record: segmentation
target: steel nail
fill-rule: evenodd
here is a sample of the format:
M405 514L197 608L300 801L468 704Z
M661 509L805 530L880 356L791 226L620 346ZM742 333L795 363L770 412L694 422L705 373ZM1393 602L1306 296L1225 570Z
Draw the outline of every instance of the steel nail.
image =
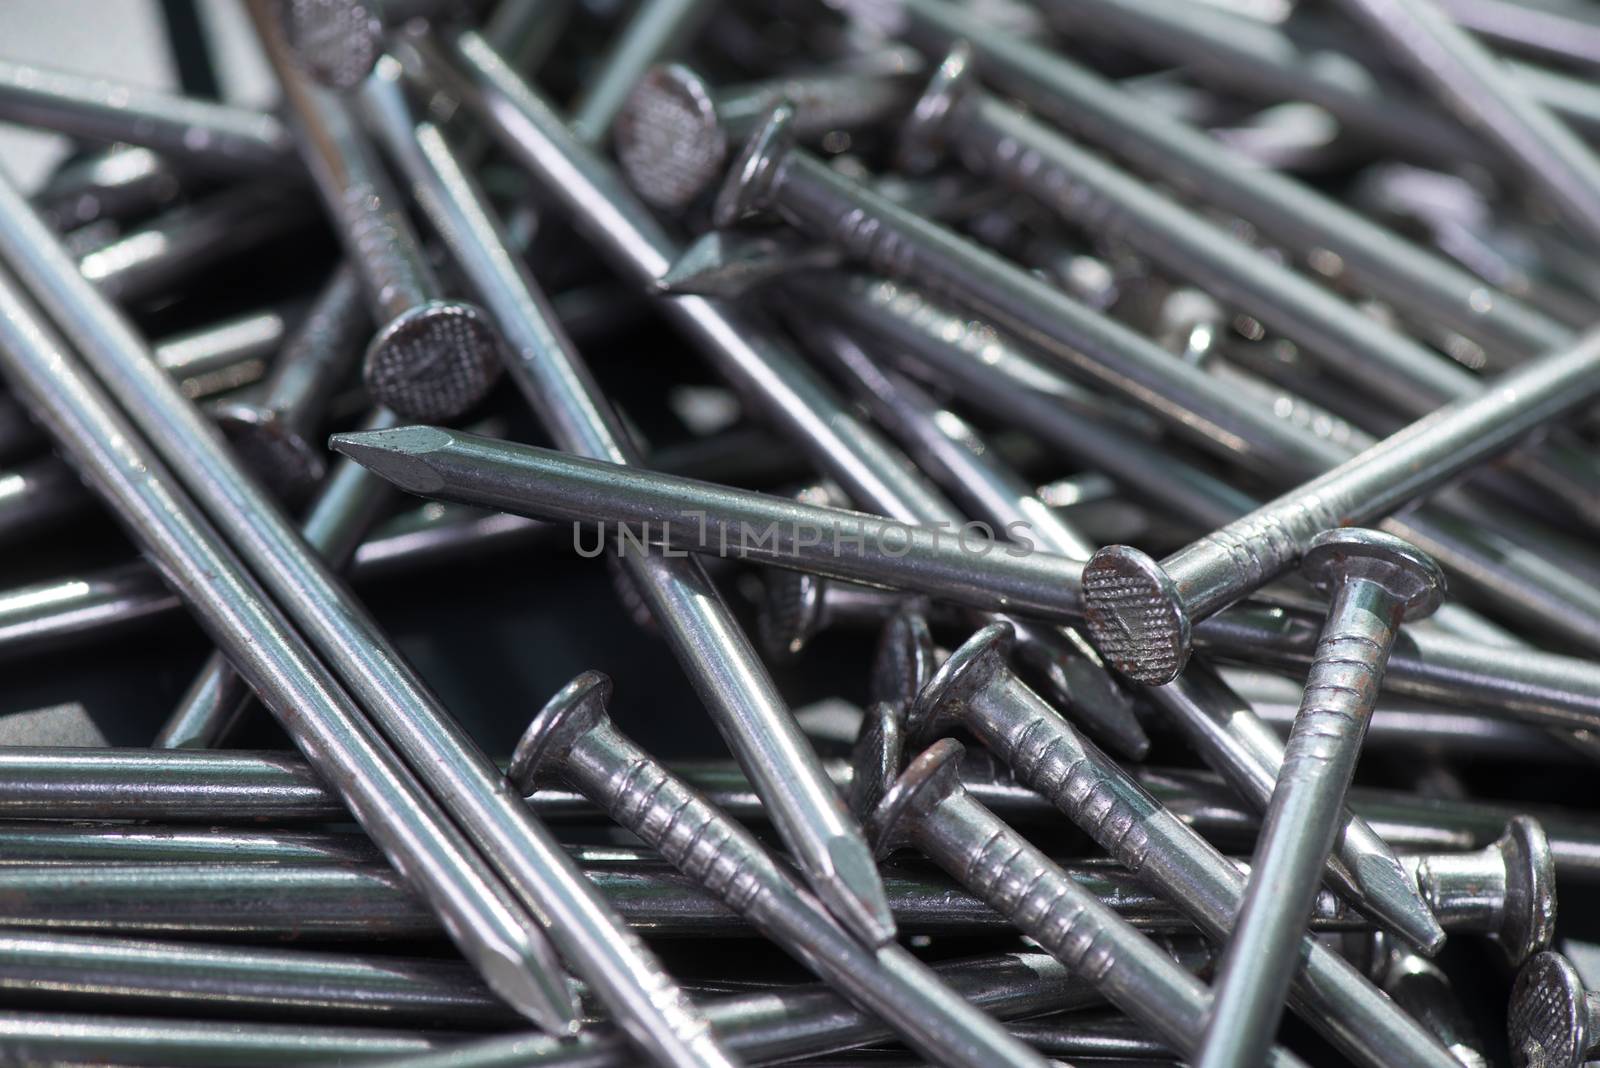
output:
M118 143L61 166L34 195L34 202L58 230L64 232L102 220L123 222L151 214L171 204L185 188L184 180L170 162L149 149Z
M1204 984L1175 964L1161 949L1134 930L964 791L956 766L964 747L946 738L915 758L874 808L869 825L880 854L914 845L1073 970L1086 976L1114 1004L1152 1028L1183 1051L1196 1049L1211 998ZM1299 1060L1278 1049L1268 1059L1271 1064L1299 1064Z
M750 833L719 812L619 731L605 710L612 684L606 676L586 671L554 696L518 743L507 775L526 795L544 775L554 775L572 784L626 828L660 851L667 860L800 959L858 1005L887 1019L921 1054L946 1065L1042 1065L1042 1058L1006 1035L998 1025L952 994L910 954L894 944L867 951L827 915L820 903L780 867Z
M459 415L487 395L501 369L498 332L479 308L467 302L447 299L401 206L398 194L344 99L311 84L291 63L271 14L269 0L252 0L249 9L263 48L275 72L293 116L296 137L349 260L363 281L378 329L363 359L363 377L372 400L411 418L446 419Z
M960 722L1011 766L1020 783L1037 789L1104 848L1192 917L1209 935L1224 941L1243 896L1245 877L1120 768L1092 746L1011 673L1006 664L1008 640L1003 627L988 627L951 655L911 710L910 735L917 743L932 736L943 723ZM1293 1002L1304 1018L1351 1057L1375 1065L1401 1058L1420 1064L1448 1065L1453 1059L1430 1035L1402 1014L1342 959L1313 941L1302 939L1298 961L1302 974L1295 984Z
M1588 990L1570 960L1554 951L1538 954L1518 972L1508 1008L1507 1023L1513 1062L1523 1068L1576 1068L1590 1059L1600 1041L1600 995Z
M689 667L691 680L752 780L773 807L776 822L818 894L853 931L874 946L894 939L894 927L866 846L752 648L700 566L687 560L623 553L620 562ZM366 99L392 155L401 161L417 194L510 338L507 361L514 383L559 442L579 453L625 464L639 461L628 432L606 402L568 338L559 331L550 304L508 250L493 217L435 125L412 121L392 69L373 78Z
M241 459L284 499L297 500L326 472L325 447L315 440L319 422L335 390L360 353L369 325L358 279L347 266L336 271L280 353L256 400L227 400L212 413Z
M463 951L509 1001L555 1028L564 1029L573 1018L559 965L540 931L493 879L479 856L395 758L186 496L141 436L48 328L8 275L0 274L0 325L7 339L0 352L11 385L29 398L57 440L92 477L108 504L124 517L169 582L201 619L292 737L311 755L371 836L413 876L430 904L446 915ZM165 389L205 443L208 428L129 330L130 344L152 382ZM51 270L94 300L101 300L57 246ZM54 241L36 219L32 251L45 254ZM0 202L26 214L26 204L1 181ZM107 305L100 305L116 327L127 330ZM258 516L274 514L264 497ZM139 392L130 385L122 394L125 400Z
M643 0L586 81L571 108L570 126L574 137L585 146L603 145L634 90L653 65L687 44L716 7L708 0Z
M1338 830L1338 812L1350 784L1398 624L1430 615L1444 599L1444 577L1429 557L1403 541L1374 531L1347 528L1323 533L1310 541L1302 560L1302 573L1330 598L1330 609L1258 840L1252 872L1219 973L1216 998L1199 1062L1208 1068L1259 1063L1276 1034L1310 904Z
M653 67L631 92L615 121L616 156L631 185L648 204L666 211L682 211L723 175L730 146L742 143L772 104L787 98L795 104L797 136L810 139L835 130L871 126L904 113L913 102L911 71L829 71L714 89L693 70L679 63ZM684 144L696 147L693 153L679 151Z
M1600 393L1600 333L1588 334L1576 347L1535 360L1495 378L1491 390L1477 398L1456 402L1378 443L1359 455L1170 556L1161 564L1135 549L1119 545L1100 549L1085 568L1086 616L1100 648L1131 676L1158 685L1179 674L1188 654L1192 623L1241 598L1295 563L1308 540L1324 530L1381 516L1473 463L1511 445L1548 420Z
M328 89L354 90L365 80L384 51L384 35L411 18L430 18L452 14L463 6L459 0L279 0L277 10L282 36L297 64Z
M67 135L105 142L140 145L206 172L220 172L252 178L267 172L297 180L305 175L286 127L275 117L264 112L0 60L0 116L7 121L40 126Z
M1582 229L1592 241L1600 238L1600 162L1573 130L1551 114L1550 110L1483 45L1439 8L1410 0L1342 0L1340 7L1364 25L1411 72L1478 133L1489 140L1520 170L1523 180L1553 202L1568 221Z
M1439 0L1439 5L1458 24L1490 39L1544 53L1553 57L1592 62L1600 57L1600 25L1582 8L1543 9L1504 0Z
M1560 324L1303 183L1250 163L1200 130L1174 119L1063 56L1032 45L943 0L896 0L893 9L904 32L919 46L938 55L962 39L970 44L986 79L1031 104L1052 121L1105 147L1143 172L1164 175L1187 193L1250 221L1268 235L1302 255L1323 272L1349 278L1369 293L1381 294L1485 344L1533 355L1570 343L1573 333Z

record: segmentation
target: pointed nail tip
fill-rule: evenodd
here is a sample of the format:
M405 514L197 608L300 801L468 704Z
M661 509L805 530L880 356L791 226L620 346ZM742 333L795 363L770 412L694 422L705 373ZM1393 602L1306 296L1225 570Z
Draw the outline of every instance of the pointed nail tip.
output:
M387 430L349 432L332 435L329 440L330 448L399 488L415 494L423 495L443 488L444 481L425 456L450 440L448 433L427 427L403 427ZM430 437L405 436L409 431L425 431Z
M832 912L853 933L874 949L893 942L898 934L895 920L876 866L864 842L857 838L845 838L830 843L829 852L833 863L831 872L813 879L814 887Z
M1415 883L1398 860L1386 857L1379 863L1363 863L1357 868L1356 877L1370 905L1375 905L1384 922L1426 956L1434 956L1445 944L1447 935Z

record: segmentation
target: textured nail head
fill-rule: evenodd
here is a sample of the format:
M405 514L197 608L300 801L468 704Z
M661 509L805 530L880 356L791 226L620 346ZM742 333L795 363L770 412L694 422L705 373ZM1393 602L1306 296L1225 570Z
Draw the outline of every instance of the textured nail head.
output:
M1434 613L1443 602L1447 583L1440 568L1428 555L1404 540L1378 531L1360 528L1341 528L1323 532L1313 539L1302 556L1301 572L1319 591L1327 593L1350 580L1374 581L1400 601L1406 622L1424 618Z
M286 0L279 5L284 38L297 62L320 83L330 88L348 90L359 86L372 70L383 50L383 24L377 10L365 0Z
M449 420L462 414L483 398L495 384L502 366L499 335L484 313L473 305L455 301L430 301L410 309L394 319L373 338L363 361L363 379L372 399L407 418L421 420Z
M821 628L824 609L825 579L798 571L771 569L763 578L765 595L763 609L758 619L758 629L763 647L773 659L784 660L796 656L806 648Z
M764 211L769 205L768 192L776 170L795 140L793 129L795 111L791 103L781 102L773 107L759 124L742 149L717 196L713 210L713 224L719 228L730 228L748 216Z
M680 211L713 185L724 169L730 145L720 122L710 87L693 71L679 63L653 67L634 91L615 122L614 135L616 154L634 190L652 206L670 211Z
M938 66L902 127L898 148L898 160L902 168L912 172L924 172L931 169L945 153L945 123L960 97L971 83L971 52L964 42L952 49Z
M607 709L613 690L611 677L590 669L578 675L553 696L534 719L515 747L506 775L514 787L525 796L532 795L549 768L560 761L576 742L608 718Z
M985 627L952 653L924 688L910 708L906 721L907 735L914 745L924 744L934 737L944 723L954 721L959 710L967 706L975 694L991 683L999 674L1006 673L1014 639L1012 627L1002 621Z
M965 746L953 739L941 739L913 759L887 792L867 820L866 827L869 842L878 856L882 857L910 843L912 832L908 819L913 821L929 812L947 797L962 789L959 770Z
M1554 856L1542 825L1530 816L1517 816L1509 821L1505 833L1493 845L1505 859L1506 884L1502 926L1494 938L1513 965L1521 963L1549 946L1554 938L1556 919L1556 885Z
M274 409L246 402L231 401L218 405L213 411L213 417L240 459L280 497L291 500L300 497L322 478L326 471L325 453Z
M1589 1011L1585 987L1575 968L1562 954L1545 951L1537 955L1519 972L1514 985L1508 1013L1508 1036L1514 1061L1529 1068L1577 1068L1587 1060L1593 1037L1589 1029Z
M1099 549L1083 568L1085 618L1097 649L1120 671L1141 684L1162 685L1175 679L1187 661L1190 645L1190 621L1172 580L1153 557L1129 546L1115 545Z
M884 627L871 669L870 692L872 701L890 703L909 709L938 669L937 650L926 618L919 610L897 612Z

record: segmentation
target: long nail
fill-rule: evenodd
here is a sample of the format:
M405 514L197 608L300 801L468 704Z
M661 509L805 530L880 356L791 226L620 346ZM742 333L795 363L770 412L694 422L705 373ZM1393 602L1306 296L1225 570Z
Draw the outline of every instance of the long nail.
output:
M1304 183L1250 163L1200 130L1165 114L1068 59L1004 33L945 0L901 0L897 5L910 40L938 56L962 39L969 43L987 80L1033 105L1051 120L1131 162L1142 172L1181 177L1183 191L1247 220L1303 256L1326 250L1313 260L1350 279L1367 292L1381 294L1485 344L1534 355L1571 342L1572 333L1562 325L1495 289L1443 258L1427 252Z
M1530 362L1495 379L1492 389L1479 398L1457 402L1388 438L1336 468L1179 551L1160 564L1137 550L1120 545L1101 549L1085 568L1085 590L1090 626L1101 649L1134 678L1155 684L1171 681L1187 660L1192 622L1234 602L1293 565L1307 542L1321 531L1378 517L1485 457L1511 446L1535 428L1600 392L1600 332L1572 348Z
M566 779L626 828L659 850L666 859L799 958L863 1008L883 1016L922 1054L939 1063L972 1066L1041 1064L1040 1058L947 990L916 959L895 945L868 951L829 918L817 901L780 867L750 833L720 813L617 730L605 709L611 680L593 671L579 676L552 699L517 746L507 775L527 794L544 774Z
M498 332L478 307L445 297L382 165L344 100L311 84L289 61L265 0L253 0L250 8L259 38L291 108L298 142L349 260L363 280L378 329L364 357L363 376L372 400L412 418L449 419L460 414L487 395L500 369Z
M973 637L945 663L912 710L910 735L917 742L932 736L942 722L960 721L1011 766L1021 783L1037 789L1111 854L1166 895L1214 937L1225 939L1244 894L1245 878L1198 835L1081 736L1010 672L1006 665L1007 641L1003 627L991 627ZM1446 1065L1454 1062L1432 1037L1398 1011L1347 963L1311 940L1301 939L1294 1002L1300 1015L1352 1057L1377 1066L1399 1055L1418 1064Z
M1306 548L1302 568L1308 578L1331 598L1329 613L1260 834L1251 875L1219 975L1216 1000L1199 1060L1207 1068L1258 1063L1275 1037L1318 878L1338 834L1338 814L1353 775L1367 723L1374 707L1387 656L1401 621L1428 617L1444 598L1444 577L1428 557L1401 540L1359 528L1322 533Z
M58 442L92 475L103 497L127 522L180 595L193 608L292 737L303 746L376 842L413 876L429 903L449 917L462 949L500 993L530 1015L565 1030L575 1014L552 949L443 812L406 771L201 515L139 434L43 324L8 276L0 276L5 369L14 387L30 398ZM72 261L56 246L52 263L53 276L79 288L126 336L147 377L175 401L172 428L185 416L215 457L225 451L201 417L182 397L142 344L78 274ZM0 182L0 200L15 218L29 218L20 196ZM46 255L54 242L35 218L35 240L24 247ZM258 516L272 516L274 507L263 496Z
M871 825L880 853L913 844L1074 970L1094 981L1107 999L1186 1051L1196 1049L1211 998L1205 986L1080 887L1036 849L965 792L956 769L963 747L946 739L915 758L873 811ZM1300 1063L1283 1051L1275 1051L1269 1062L1283 1065Z
M1582 229L1592 241L1600 238L1600 162L1574 131L1555 117L1484 45L1431 4L1399 0L1342 0L1341 7L1373 32L1396 58L1478 133L1494 143L1520 171L1524 180L1556 205L1566 220Z
M654 619L669 630L690 668L693 680L751 778L774 808L775 820L819 894L860 937L875 945L892 940L895 931L866 844L836 796L751 646L699 566L688 561L623 554L629 577L647 597ZM373 78L368 98L386 140L442 231L450 234L457 257L511 338L509 369L518 388L562 444L578 453L623 463L638 462L630 438L558 326L548 302L508 252L502 235L436 127L411 121L393 74Z
M267 113L0 60L0 115L9 121L39 126L69 135L105 142L141 145L200 169L258 178L263 171L296 178L305 172L294 154L292 140L280 120Z
M907 110L912 102L908 72L877 73L853 71L825 72L715 89L693 70L678 63L652 68L632 91L616 119L617 158L635 191L649 204L668 211L681 211L710 188L723 173L730 145L740 145L771 105L786 98L796 105L796 135L809 138L840 129L854 129L885 121ZM686 142L706 149L685 155L670 149Z

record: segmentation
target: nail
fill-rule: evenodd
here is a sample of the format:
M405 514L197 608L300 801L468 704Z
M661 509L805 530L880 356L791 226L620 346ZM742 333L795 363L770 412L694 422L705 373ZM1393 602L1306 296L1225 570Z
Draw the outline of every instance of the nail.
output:
M292 112L297 139L345 252L364 283L378 329L363 359L363 378L372 400L411 418L448 419L461 414L488 394L500 369L498 332L476 305L446 298L375 150L342 99L309 83L289 60L266 0L252 0L250 7L258 35Z
M914 845L1058 958L1066 967L1087 977L1114 1004L1183 1050L1196 1049L1211 998L1204 984L1175 964L1164 952L1125 923L1021 837L965 792L956 767L964 747L946 738L915 758L873 811L869 826L880 854ZM1280 1049L1269 1058L1274 1064L1295 1064L1299 1061Z
M514 1026L521 1018L484 988L468 965L444 960L164 942L16 930L0 937L0 987L16 999L46 998L57 1008L228 1016L301 1016L310 1020L368 1022L384 1026Z
M384 52L384 39L387 32L412 18L428 19L453 14L460 5L458 0L284 0L276 6L281 34L295 62L325 88L350 91L360 86Z
M1199 1062L1207 1067L1258 1063L1276 1034L1310 905L1338 829L1338 813L1353 775L1365 729L1374 707L1387 655L1400 622L1428 617L1444 598L1444 577L1428 556L1401 540L1372 531L1350 528L1325 532L1312 540L1303 555L1302 572L1331 601L1328 615L1258 840L1251 876L1219 974L1216 999Z
M1531 1068L1576 1068L1590 1059L1600 1041L1600 996L1588 990L1572 963L1559 952L1543 952L1527 963L1517 975L1506 1019L1514 1064Z
M1473 925L1491 938L1511 965L1516 968L1552 944L1556 918L1556 871L1551 846L1541 825L1533 817L1513 816L1498 840L1475 852L1431 854L1411 860L1419 887L1445 923L1452 925L1464 922L1481 904L1487 908ZM1475 902L1469 888L1476 882L1482 895Z
M945 58L922 100L906 133L903 153L918 160L931 157L947 146L973 171L996 176L1007 185L1036 197L1070 222L1128 244L1162 268L1190 282L1221 293L1259 321L1318 355L1320 367L1381 395L1413 418L1426 416L1442 403L1472 397L1483 392L1483 381L1440 354L1383 325L1323 287L1275 263L1237 237L1157 193L974 85L964 45ZM1586 458L1577 483L1559 470L1549 472L1585 516L1600 517L1600 496L1593 492L1596 470ZM1525 462L1546 471L1553 465L1528 457Z
M363 716L264 595L190 500L173 488L173 479L139 434L42 321L8 275L0 274L1 359L14 389L26 397L57 440L92 477L104 500L124 519L175 590L196 613L297 743L309 754L374 840L412 876L431 905L447 917L463 952L509 1002L558 1030L566 1030L574 1015L558 962L539 930L491 876L483 861L371 730ZM79 313L102 311L126 336L148 379L166 390L173 403L144 405L142 411L163 410L157 420L172 429L186 418L201 449L219 457L224 449L131 331L99 298L59 247L55 247L49 273L89 297ZM0 182L0 216L32 222L29 257L7 256L14 264L51 251L53 241L14 190ZM139 391L126 382L120 394L128 404ZM276 514L260 493L259 517Z
M242 460L285 500L297 500L326 473L325 448L316 438L318 426L332 396L359 353L369 325L359 283L351 269L341 266L327 284L278 357L271 374L261 386L259 400L230 400L217 407L214 416Z
M656 282L659 291L675 295L692 295L725 300L737 299L771 281L799 271L827 269L838 266L841 257L837 250L788 235L712 230L693 240Z
M1078 733L1005 667L1009 642L1003 627L987 627L950 656L911 711L910 736L920 744L946 724L958 721L1011 766L1021 784L1038 790L1118 860L1181 908L1211 936L1224 941L1243 896L1245 876ZM1399 1012L1346 962L1310 939L1302 939L1294 1001L1303 1018L1351 1057L1377 1066L1398 1056L1443 1068L1453 1061L1431 1036Z
M687 560L623 553L620 561L681 653L696 687L753 782L772 806L776 823L818 894L854 932L874 946L894 939L894 926L867 848L754 651L700 566ZM567 338L559 332L551 306L506 248L502 233L436 126L416 123L408 112L393 68L372 78L366 99L376 124L441 233L447 233L458 261L509 334L508 365L514 383L559 442L576 452L626 464L639 460L629 436Z
M1171 117L1070 60L1002 32L943 0L907 0L897 6L907 35L917 46L938 56L962 39L969 43L987 80L1028 103L1062 128L1080 134L1148 174L1179 175L1185 193L1252 222L1271 239L1370 293L1381 294L1491 347L1502 347L1532 355L1570 343L1572 332L1440 257L1425 251L1302 182L1258 166L1218 144L1208 133Z
M615 121L648 71L661 59L686 46L716 6L706 0L643 0L587 79L572 106L570 124L574 138L584 145L598 146L605 142Z
M1600 334L1593 334L1574 347L1529 362L1494 379L1490 390L1477 398L1455 402L1318 477L1157 563L1140 551L1119 545L1101 549L1084 569L1089 625L1099 648L1130 676L1154 685L1172 680L1181 670L1188 655L1192 623L1237 600L1293 565L1309 540L1325 529L1358 523L1384 515L1426 489L1513 444L1533 430L1600 391Z
M263 112L0 60L0 116L7 121L43 127L65 135L103 142L140 145L201 170L257 178L263 171L296 180L305 173L295 156L290 135L278 118Z
M914 98L909 90L914 72L826 71L715 89L687 65L671 64L653 67L633 90L616 118L615 140L618 160L633 189L651 206L673 212L683 211L723 174L730 145L741 144L771 105L786 98L795 104L797 137L811 139L835 130L853 130L878 124L905 112ZM674 151L683 144L705 149L689 153Z
M153 214L173 203L184 190L184 181L171 163L150 149L117 143L65 164L34 194L33 201L50 220L55 229L64 232L104 219L122 223Z
M758 634L768 658L775 661L791 660L804 651L818 634L833 627L877 627L897 613L906 601L904 595L871 587L835 582L802 572L773 569L762 576L764 595L758 619Z
M940 1063L969 1066L1043 1064L1039 1056L1006 1035L1000 1027L942 987L933 974L897 945L869 951L829 918L819 902L787 875L750 833L720 813L615 728L606 710L612 684L605 675L586 671L551 699L519 742L507 775L527 795L542 776L553 775L570 782L625 828L659 850L665 858L862 1007L887 1019L918 1051Z
M1600 56L1600 26L1577 9L1526 9L1520 6L1510 12L1503 0L1440 0L1440 6L1458 24L1488 38L1554 56L1591 62Z
M1520 172L1525 182L1555 204L1565 218L1595 241L1600 235L1600 163L1573 130L1552 115L1526 85L1505 69L1499 59L1442 11L1405 0L1347 0L1340 6L1376 36L1396 59L1477 132L1493 143Z

